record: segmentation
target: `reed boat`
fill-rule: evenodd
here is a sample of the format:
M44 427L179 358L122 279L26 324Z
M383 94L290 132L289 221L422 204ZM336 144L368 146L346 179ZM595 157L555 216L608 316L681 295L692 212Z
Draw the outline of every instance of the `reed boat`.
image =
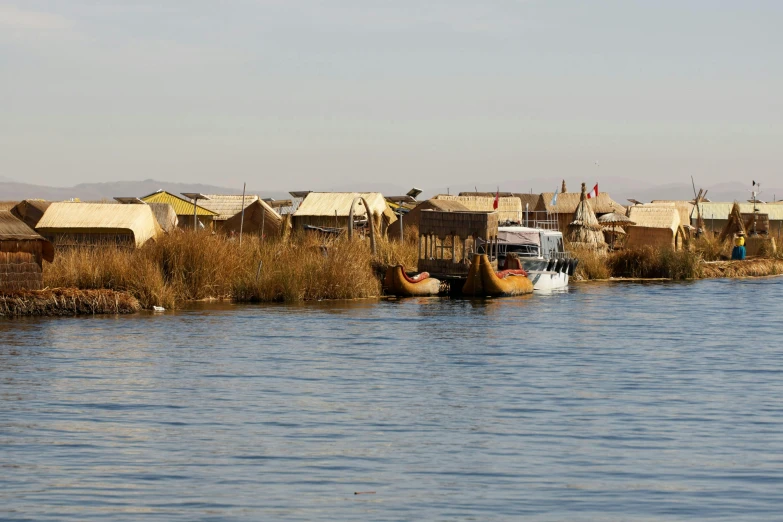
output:
M384 288L388 294L402 297L425 296L437 295L440 290L440 280L429 277L429 273L423 272L414 276L409 276L405 271L403 265L396 265L387 269L384 281Z
M488 296L512 296L528 294L533 292L534 286L524 269L508 269L496 273L486 254L474 254L467 278L461 292L467 296L483 297Z

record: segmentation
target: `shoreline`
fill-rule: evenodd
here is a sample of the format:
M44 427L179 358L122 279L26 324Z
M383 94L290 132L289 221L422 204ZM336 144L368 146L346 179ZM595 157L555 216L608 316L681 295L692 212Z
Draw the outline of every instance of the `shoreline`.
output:
M48 288L41 290L19 291L0 294L0 318L11 319L25 317L69 317L93 315L128 315L144 311L153 313L152 309L142 307L139 302L130 292L105 289ZM722 261L702 263L718 267L712 274L690 279L629 277L613 277L602 279L572 279L569 284L580 285L594 283L688 282L715 279L734 279L738 280L771 278L783 276L783 260L771 259L758 259L742 261ZM274 304L285 304L285 301L275 300L266 301L239 299L231 297L207 297L198 299L191 299L180 302L176 308L189 303ZM770 273L756 273L737 275L730 269L738 264L757 267L759 261L772 268ZM300 303L371 300L400 299L393 296L375 295L366 297L304 300Z

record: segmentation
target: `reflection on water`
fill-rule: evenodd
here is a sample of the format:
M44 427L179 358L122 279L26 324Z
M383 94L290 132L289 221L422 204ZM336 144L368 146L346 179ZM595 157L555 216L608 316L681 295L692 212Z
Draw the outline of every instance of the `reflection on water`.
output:
M184 311L121 317L0 321L0 518L44 520L125 519L282 520L429 520L534 518L555 520L717 518L766 520L779 517L783 482L783 353L778 302L783 280L576 285L568 293L506 299L472 300L434 298L263 306L201 304Z

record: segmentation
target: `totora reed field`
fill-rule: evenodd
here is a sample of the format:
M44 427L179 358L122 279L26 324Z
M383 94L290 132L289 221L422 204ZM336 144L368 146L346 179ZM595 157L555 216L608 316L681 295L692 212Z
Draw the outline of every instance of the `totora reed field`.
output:
M417 231L412 227L406 230L406 241L378 239L376 256L371 253L368 240L300 233L284 238L262 239L255 235L244 236L241 246L238 239L203 231L182 231L164 236L137 249L108 245L59 248L53 263L47 263L44 270L44 291L40 295L33 291L17 295L8 294L0 298L0 315L47 315L50 308L63 308L60 296L69 296L73 304L62 313L126 313L154 307L176 308L189 301L206 300L231 300L239 302L291 302L380 297L382 293L382 279L386 267L402 263L408 271L417 271ZM678 251L648 247L604 253L584 247L570 247L572 255L580 260L573 282L618 279L662 279L677 280L730 277L750 277L783 274L783 259L779 256L758 257L744 261L727 261L730 245L703 238L689 242L688 248ZM111 294L89 294L79 297L75 290L115 292Z

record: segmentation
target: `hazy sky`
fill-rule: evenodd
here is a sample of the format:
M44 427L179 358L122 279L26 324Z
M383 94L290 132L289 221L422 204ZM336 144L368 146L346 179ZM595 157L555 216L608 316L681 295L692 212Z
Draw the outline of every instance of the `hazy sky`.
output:
M772 183L783 179L783 3L779 0L594 0L515 0L482 2L457 0L212 0L0 0L0 178L54 185L149 178L251 186L264 189L319 188L369 179L423 187L585 174L585 178L616 175L669 183L694 174L704 183L754 177Z

